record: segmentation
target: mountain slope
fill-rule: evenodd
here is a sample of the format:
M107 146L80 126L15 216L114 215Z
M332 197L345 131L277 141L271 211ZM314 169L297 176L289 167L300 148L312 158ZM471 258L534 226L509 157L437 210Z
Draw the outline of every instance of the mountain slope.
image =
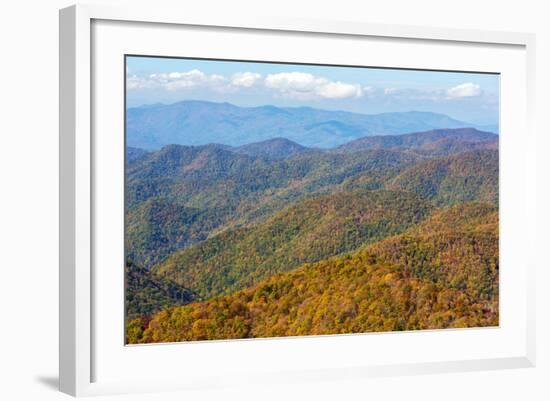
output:
M472 141L468 141L452 138L444 138L437 141L425 144L420 147L413 150L416 153L421 155L433 157L440 156L444 156L477 150L498 150L498 139L487 141L476 142Z
M140 157L145 155L147 152L146 150L129 146L127 146L126 149L126 160L127 162L131 162Z
M168 200L164 198L153 198L145 201L127 211L126 220L125 242L126 246L126 257L130 260L134 261L147 268L161 260L167 255L183 247L206 239L210 233L225 221L223 213L228 211L217 209L202 209L185 206Z
M246 154L250 156L257 156L272 160L283 159L314 150L300 145L285 138L275 138L264 141L247 144L233 149L237 153Z
M127 319L131 319L142 316L149 316L163 309L177 305L189 303L194 300L200 299L194 293L170 281L153 276L147 270L137 267L132 263L128 263L125 269L125 306Z
M332 258L304 266L286 273L274 275L251 288L207 301L160 311L149 322L137 319L130 322L127 341L131 343L284 336L448 328L453 327L481 327L498 325L498 222L495 210L483 205L466 205L448 209L421 224L422 228L393 237L367 247L351 255ZM439 230L460 215L464 224L456 230Z
M229 230L197 245L174 253L159 265L153 267L152 273L171 280L196 292L204 299L245 288L273 274L289 270L303 263L312 262L355 249L359 246L398 233L422 220L431 210L431 206L410 194L390 191L340 193L309 199L284 209L259 224L236 230Z
M457 205L436 211L417 226L411 228L401 235L392 237L368 247L369 252L386 261L400 265L407 274L434 282L442 282L451 287L461 290L472 299L481 300L488 300L498 293L498 220L498 208L493 205L476 202Z
M473 227L477 229L497 229L499 218L498 211L498 207L492 204L479 202L468 202L440 209L436 209L432 214L418 225L406 230L412 235L429 236L441 232L463 231Z
M445 157L424 160L405 170L389 181L386 187L390 189L409 191L431 200L438 206L450 205L475 200L491 203L498 204L499 163L498 150L478 150Z
M161 260L175 249L194 244L220 231L253 223L305 197L339 191L342 184L350 177L363 172L368 174L368 183L361 188L372 189L380 188L387 179L418 161L418 156L383 150L370 150L348 154L336 154L308 152L278 161L238 154L219 145L193 147L170 145L156 152L149 153L128 165L126 193L128 234L126 243L128 253L136 263L147 268Z
M156 152L151 152L130 165L127 172L127 203L129 207L154 197L182 200L190 207L224 206L230 198L241 198L248 194L261 192L267 190L295 190L305 186L307 192L330 185L341 183L346 178L363 171L367 171L374 176L385 173L385 169L403 166L410 166L419 160L419 156L384 150L369 150L347 154L338 154L311 152L300 154L288 159L270 161L260 158L239 154L218 145L209 145L196 147L188 146L170 145Z
M330 148L367 135L399 134L439 128L449 128L472 127L472 124L456 120L441 114L422 112L385 113L374 115L367 115L349 112L321 110L307 107L281 108L273 106L251 107L240 107L227 103L217 103L202 101L183 101L172 104L159 104L127 109L127 117L126 124L128 145L151 150L158 149L169 144L192 145L202 145L210 143L221 143L233 146L283 137L307 147Z
M369 136L355 140L340 146L335 150L340 151L353 151L369 149L415 150L427 154L434 155L434 152L439 150L438 154L443 154L456 153L461 150L458 147L462 144L465 150L474 150L476 146L484 148L488 146L493 146L498 145L498 135L489 132L479 131L473 128L458 128L456 129L439 129L400 135L383 135ZM451 149L451 145L455 147Z
M236 153L224 146L210 145L195 147L172 145L140 157L128 165L126 194L127 206L127 233L126 242L128 254L139 265L148 268L176 250L199 242L225 230L254 223L306 197L360 189L370 190L383 188L412 192L441 206L474 200L498 203L498 150L480 150L436 158L429 158L408 152L381 149L339 153L313 151L278 160L273 160Z

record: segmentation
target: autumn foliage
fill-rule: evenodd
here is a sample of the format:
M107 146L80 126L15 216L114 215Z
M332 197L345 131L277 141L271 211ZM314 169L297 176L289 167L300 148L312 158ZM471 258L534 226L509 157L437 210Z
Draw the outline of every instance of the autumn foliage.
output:
M131 343L304 335L470 327L498 326L498 215L494 207L481 204L457 206L435 214L424 222L402 234L368 245L356 252L305 265L286 273L274 275L251 288L207 301L163 310L147 322L137 319L129 322L128 339ZM452 231L447 228L460 215L461 225Z
M153 152L132 148L127 154L125 243L126 249L126 342L143 343L474 327L498 326L499 322L499 169L498 136L466 128L400 135L366 137L329 150L307 148L286 140L275 140L234 148L223 145L186 146L170 145Z

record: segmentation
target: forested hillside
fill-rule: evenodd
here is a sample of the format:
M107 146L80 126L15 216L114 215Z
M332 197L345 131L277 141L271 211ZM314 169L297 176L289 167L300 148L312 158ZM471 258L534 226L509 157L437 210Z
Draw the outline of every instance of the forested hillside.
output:
M285 138L274 138L262 142L252 143L233 148L228 148L237 153L246 154L252 156L258 156L273 160L288 158L299 154L316 151L316 149L308 148L298 144Z
M425 160L420 162L404 171L388 182L387 187L412 192L432 201L439 206L449 205L476 200L494 204L498 204L498 188L499 184L498 177L499 165L498 150L479 150L450 156Z
M367 171L369 184L361 188L373 189L381 188L385 180L415 163L419 157L399 152L380 150L370 150L348 154L312 153L300 154L290 158L269 161L264 158L238 154L216 145L202 147L170 146L137 159L128 166L126 193L127 213L126 218L127 230L126 243L128 255L137 263L148 268L160 261L176 249L195 244L218 232L252 223L280 210L294 202L316 194L320 195L340 191L340 186L346 179Z
M499 167L498 136L471 128L429 130L402 135L368 136L333 149L308 148L279 135L263 141L243 144L168 145L154 151L128 147L126 154L126 214L125 218L127 342L134 343L424 329L498 326L498 241ZM329 122L316 125L315 130L334 129ZM379 116L383 124L392 125L390 116ZM267 109L261 113L287 112Z
M449 154L479 148L484 148L493 146L498 143L498 135L489 132L481 131L471 128L460 128L458 129L439 129L400 135L380 135L364 137L344 144L335 149L337 151L353 151L371 149L407 150L421 153L425 153L429 150L439 150L439 154ZM452 144L454 148L448 149L445 153L445 148L442 144Z
M127 206L126 222L127 226L126 245L129 258L147 268L159 262L175 250L198 243L219 232L253 223L307 197L357 189L395 189L408 191L434 201L436 205L448 205L477 199L494 203L498 202L498 150L466 152L435 158L406 151L378 149L348 152L301 152L283 159L274 156L270 158L240 154L222 145L212 145L193 147L172 145L157 152L147 153L129 162L127 172L126 200Z
M246 288L273 274L287 271L303 263L318 261L332 256L351 251L362 245L400 232L424 219L432 209L431 205L409 193L401 193L393 191L354 191L318 197L300 202L280 211L259 224L222 233L196 245L174 253L152 270L154 274L171 280L198 293L204 299Z
M381 241L349 255L331 258L273 276L248 289L207 301L164 310L155 315L150 322L136 319L129 323L128 342L169 342L173 341L346 333L456 327L477 327L498 325L498 223L496 211L485 205L467 205L434 214L432 218L405 233ZM455 230L443 229L445 221L454 221L457 215L463 216L463 224Z
M142 316L147 316L157 312L162 309L174 306L180 304L186 304L200 299L196 294L189 290L166 279L155 277L148 271L135 265L131 262L128 262L125 269L125 306L127 318L131 319Z
M498 140L481 141L477 142L471 141L465 141L452 138L443 138L443 139L422 145L414 150L415 153L426 156L444 156L464 152L487 149L494 150L498 150Z

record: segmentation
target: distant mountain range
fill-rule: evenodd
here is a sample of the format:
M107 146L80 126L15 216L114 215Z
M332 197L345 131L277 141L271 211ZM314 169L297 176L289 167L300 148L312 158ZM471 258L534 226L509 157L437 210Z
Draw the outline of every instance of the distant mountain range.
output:
M308 107L282 108L272 106L250 107L240 107L227 103L218 103L202 101L184 101L172 104L156 104L127 109L126 120L127 146L151 150L157 150L168 144L191 145L195 146L216 143L233 146L239 146L284 137L301 146L317 148L332 148L364 137L376 135L394 135L445 128L476 128L484 130L498 131L498 126L481 126L457 120L443 114L416 111L374 114L370 115L341 111L322 110Z
M306 153L346 153L364 150L385 150L406 151L425 156L440 156L469 151L487 149L498 149L498 135L472 128L459 128L455 129L439 129L400 135L379 135L363 137L339 146L333 149L322 149L305 147L286 138L280 137L238 146L233 146L213 144L189 147L196 150L217 149L243 155L262 158L268 160L279 160ZM127 146L126 155L129 162L150 152L143 149Z

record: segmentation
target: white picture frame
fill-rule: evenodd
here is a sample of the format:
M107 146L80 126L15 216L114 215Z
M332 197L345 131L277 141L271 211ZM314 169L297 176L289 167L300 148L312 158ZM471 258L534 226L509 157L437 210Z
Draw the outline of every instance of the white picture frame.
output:
M530 34L370 24L362 22L243 18L236 20L214 15L188 15L185 11L150 8L113 8L106 6L79 5L60 10L60 368L60 390L73 396L241 385L250 382L283 382L442 372L530 367L535 365L534 259L523 259L502 295L515 294L521 299L515 312L518 320L510 330L510 337L503 337L509 328L505 325L491 331L451 330L446 333L426 331L400 337L392 333L361 335L216 342L209 344L194 344L186 349L162 345L135 347L130 356L125 350L119 358L130 358L124 362L108 355L112 349L105 345L109 340L98 334L102 323L123 317L107 317L94 302L95 291L104 284L106 275L93 274L98 257L94 252L94 240L102 226L97 192L104 193L99 162L103 154L116 153L116 146L94 139L94 127L101 126L102 112L93 101L95 90L92 79L96 70L103 66L94 56L106 61L111 53L117 57L122 50L115 47L127 39L120 32L132 30L136 36L144 26L157 26L158 39L180 28L191 27L206 30L228 30L244 35L260 32L272 35L300 35L347 40L413 41L420 44L428 43L442 49L452 45L458 53L469 47L484 51L484 47L510 50L502 60L509 60L510 79L506 85L515 87L518 99L504 108L508 125L522 132L521 140L504 130L502 151L521 160L521 166L513 170L502 162L501 177L506 184L502 189L510 192L509 208L501 208L501 217L509 232L521 230L524 240L518 250L527 250L535 244L535 135L533 124L535 75L534 68L535 37ZM284 369L285 360L275 363L275 369L241 369L240 378L229 373L221 366L209 376L198 365L195 372L187 372L185 378L148 372L148 380L127 378L112 372L103 381L101 366L110 365L121 371L119 363L135 364L141 358L152 363L178 358L177 353L186 352L194 359L204 354L213 364L216 354L247 359L246 348L251 353L270 355L313 355L321 349L329 349L322 361L298 364L296 369ZM452 342L485 341L508 343L485 353L476 351L463 357L448 357L420 359L411 354L407 359L391 358L382 351L379 357L361 362L364 357L359 351L354 359L335 361L340 350L364 346L368 341L384 344L383 337L404 346ZM504 246L515 238L500 241L505 255L515 262L514 255ZM102 46L106 48L105 35L117 35L103 56ZM474 63L467 67L456 65L450 70L472 70ZM522 183L523 192L510 187L515 183ZM144 54L151 54L152 48L143 43ZM451 60L441 64L437 69L453 65ZM108 167L121 166L114 160ZM99 38L94 42L94 31Z

